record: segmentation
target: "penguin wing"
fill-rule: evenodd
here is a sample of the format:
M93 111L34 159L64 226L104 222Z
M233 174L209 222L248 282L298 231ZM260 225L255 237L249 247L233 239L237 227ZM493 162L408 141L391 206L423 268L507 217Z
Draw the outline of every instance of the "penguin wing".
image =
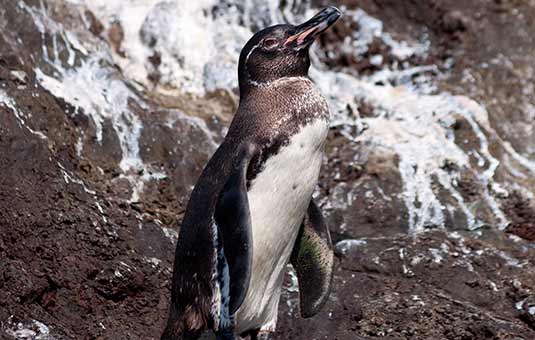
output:
M240 146L235 164L218 199L214 216L223 245L224 255L228 265L229 273L229 294L230 298L229 307L230 315L233 315L243 302L247 292L251 275L253 249L251 219L247 192L246 175L249 164L256 152L253 144L245 143Z
M321 212L312 199L301 227L291 257L291 263L296 271L299 285L300 303L301 315L305 318L311 317L318 313L327 300L329 295L333 276L334 256L330 234Z

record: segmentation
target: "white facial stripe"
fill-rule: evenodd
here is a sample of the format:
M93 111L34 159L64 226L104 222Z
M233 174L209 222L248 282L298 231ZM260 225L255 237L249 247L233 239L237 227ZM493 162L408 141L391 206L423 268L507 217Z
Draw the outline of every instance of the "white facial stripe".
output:
M254 86L260 86L261 84L251 79L248 71L247 70L247 62L250 56L253 52L254 50L260 46L260 43L253 46L253 47L249 52L246 57L244 63L245 63L245 67L247 74L248 83Z
M246 55L244 63L245 63L246 70L247 74L247 82L251 85L257 87L270 85L271 84L282 80L282 81L290 79L290 80L297 79L308 79L305 77L297 77L293 76L285 77L275 80L276 81L259 82L252 80L246 66L248 60L250 56L253 52L256 49L261 46L261 43L254 45L247 55ZM300 49L307 46L305 46L298 48Z
M260 43L254 46L253 47L249 52L246 57L244 63L245 61L245 65L246 64L250 56L254 50L260 46Z

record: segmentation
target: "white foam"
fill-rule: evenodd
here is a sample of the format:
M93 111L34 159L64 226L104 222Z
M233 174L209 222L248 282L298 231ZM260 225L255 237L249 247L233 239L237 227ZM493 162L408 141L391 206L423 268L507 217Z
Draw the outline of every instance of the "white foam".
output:
M353 39L348 39L348 44L345 45L347 49L357 55L361 56L368 52L370 46L375 39L378 39L391 48L391 54L400 61L405 60L413 56L425 56L431 44L427 39L420 42L399 41L394 39L391 34L384 31L383 24L380 20L371 16L362 9L346 10L344 13L344 20L351 20L358 24L358 29L353 34Z
M162 230L165 236L166 237L170 240L173 245L175 245L178 239L178 233L176 230L169 228L165 227L161 227Z
M4 331L9 335L18 340L54 340L55 338L50 335L50 331L48 326L41 322L36 320L32 320L25 322L20 322L16 323L12 321L12 317L10 317L3 326L4 326Z
M46 135L39 131L37 131L28 126L25 115L18 107L16 103L12 98L8 96L6 92L0 89L0 104L11 110L15 116L20 125L25 128L31 133L37 136L42 139L47 139Z
M152 257L144 257L143 259L153 267L157 267L161 264L162 260L158 258Z
M102 143L103 135L103 126L106 121L110 122L119 140L122 155L119 166L123 173L122 177L126 178L132 185L132 194L130 201L138 201L145 182L152 180L160 180L167 176L159 169L153 169L143 163L139 153L139 140L143 126L132 105L135 105L141 109L147 109L147 105L126 83L112 66L113 62L110 55L96 43L91 51L84 47L77 37L75 33L68 31L59 23L52 20L41 1L39 9L23 4L21 5L32 17L43 37L47 34L52 36L52 51L50 55L48 46L43 44L43 56L48 65L55 71L51 74L47 74L40 68L35 69L37 82L55 96L63 99L75 108L74 114L84 114L91 118L95 126L95 136L98 143ZM61 51L58 42L59 38L63 43L63 48L68 54L67 62L69 67L65 67L59 57ZM80 139L76 146L77 154L82 155L83 146ZM78 55L79 66L74 67Z
M62 174L64 180L66 184L74 183L80 185L86 193L92 195L96 198L96 192L93 190L88 188L83 180L77 178L66 169L61 163L57 162L57 164ZM98 204L98 202L95 203Z
M367 244L367 240L347 239L345 240L339 241L334 247L339 254L345 255L352 251L357 249Z
M226 16L212 17L213 8L219 3L214 0L182 1L162 1L140 0L130 1L128 6L116 1L98 0L89 0L84 2L97 16L108 29L114 21L119 22L124 32L124 38L122 46L125 57L114 52L114 57L126 74L132 75L135 81L148 86L153 86L148 79L149 72L157 71L161 78L157 86L160 91L176 91L202 95L206 92L220 88L234 87L237 83L236 78L235 60L241 48L251 34L250 30L238 24L238 8L238 4L231 4ZM147 59L156 53L160 55L161 63L156 67Z
M429 227L440 227L444 226L446 208L439 197L433 185L436 180L449 192L465 215L468 229L477 229L481 224L456 188L456 183L460 175L460 170L471 167L470 155L461 149L454 137L452 126L460 117L468 122L472 130L479 140L479 145L475 151L484 158L487 168L477 169L482 184L483 197L496 219L500 228L504 228L508 222L495 197L489 193L488 184L491 183L499 162L488 150L488 141L483 129L491 133L488 122L488 113L482 106L467 97L455 96L445 93L434 95L420 93L409 87L385 85L380 86L365 80L358 80L350 76L312 70L311 74L331 102L334 125L345 129L345 136L357 142L394 151L399 157L399 169L403 182L403 197L409 213L409 225L412 233L418 233ZM374 108L377 116L357 119L358 115L350 118L347 114L347 107L351 107L358 112L357 98L363 101ZM361 131L347 128L359 124L368 127Z
M353 35L346 37L339 51L360 58L365 58L374 39L389 47L389 58L372 57L374 64L383 68L365 77L357 77L349 70L339 72L325 71L317 51L313 47L311 76L327 98L332 112L332 126L339 127L343 136L351 140L394 152L398 157L403 188L402 197L409 215L408 223L410 232L416 234L430 228L443 228L448 215L460 210L465 215L467 229L474 230L489 222L503 229L509 224L498 200L504 195L488 188L497 188L495 174L500 162L516 178L525 178L532 175L535 168L534 162L518 152L506 141L502 141L489 124L488 113L484 106L469 98L437 91L436 80L442 76L438 70L451 66L451 59L441 65L412 65L413 59L425 59L430 48L430 41L425 35L408 41L400 40L386 30L382 22L361 10L346 10L342 20L359 26ZM139 156L138 139L143 126L129 106L133 103L143 106L143 101L101 61L118 64L131 84L162 93L203 95L217 89L232 90L237 87L236 67L240 50L253 31L271 24L283 22L299 23L316 11L308 3L300 4L294 1L229 0L222 3L216 0L182 1L131 0L128 6L116 1L98 0L69 0L70 4L89 8L108 30L118 21L124 33L120 51L92 50L78 39L76 34L68 31L47 16L43 4L37 9L22 4L32 15L43 36L48 33L52 36L52 48L43 47L43 57L57 70L51 75L39 69L35 70L42 85L92 118L97 128L97 140L102 140L102 122L110 119L120 141L123 154L121 168L133 187L132 201L138 200L145 181L166 176L160 169L148 169ZM483 221L465 199L457 186L462 170L475 171L483 202L494 216L491 221ZM464 141L456 140L452 126L459 119L466 121L479 144L460 147ZM507 153L499 160L489 150L489 138L497 141ZM67 64L80 66L66 70L57 60L61 47L64 42L68 55ZM359 111L362 101L373 109L373 117L361 118ZM331 207L343 209L351 205L351 197L342 197ZM148 58L159 54L162 63L155 65ZM155 72L160 78L156 84L148 77ZM492 63L508 63L502 55ZM533 115L533 105L527 103L524 108ZM139 171L153 175L136 176ZM465 72L467 82L471 75ZM390 65L382 65L389 59ZM80 55L85 56L77 63Z
M59 74L52 76L46 75L40 68L36 69L36 77L40 84L58 98L62 98L75 107L75 114L84 113L90 117L96 126L96 136L97 142L102 143L103 124L107 120L111 121L120 142L123 155L120 166L123 171L142 168L142 162L139 156L139 148L138 141L142 126L140 120L131 110L128 104L129 100L139 101L138 97L128 89L124 83L111 74L107 68L101 66L101 61L106 59L104 55L93 54L89 59L82 61L81 67L70 69L63 69L58 66Z

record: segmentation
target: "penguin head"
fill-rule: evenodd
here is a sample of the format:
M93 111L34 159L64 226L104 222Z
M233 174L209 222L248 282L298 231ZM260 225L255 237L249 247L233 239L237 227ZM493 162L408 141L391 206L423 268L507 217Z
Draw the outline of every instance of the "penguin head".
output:
M242 93L250 87L264 85L281 78L290 77L307 76L310 63L309 48L317 36L328 28L341 16L341 12L335 7L328 7L323 10L304 23L297 26L287 24L271 26L256 33L246 44L240 54L238 71L240 91Z

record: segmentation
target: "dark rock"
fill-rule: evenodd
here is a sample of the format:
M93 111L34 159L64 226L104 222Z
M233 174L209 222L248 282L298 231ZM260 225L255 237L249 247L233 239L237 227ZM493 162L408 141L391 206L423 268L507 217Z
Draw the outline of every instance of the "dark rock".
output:
M133 266L121 261L114 261L114 262L107 264L96 276L94 280L95 288L99 294L115 302L121 301L128 297L136 294L144 288L145 275Z

